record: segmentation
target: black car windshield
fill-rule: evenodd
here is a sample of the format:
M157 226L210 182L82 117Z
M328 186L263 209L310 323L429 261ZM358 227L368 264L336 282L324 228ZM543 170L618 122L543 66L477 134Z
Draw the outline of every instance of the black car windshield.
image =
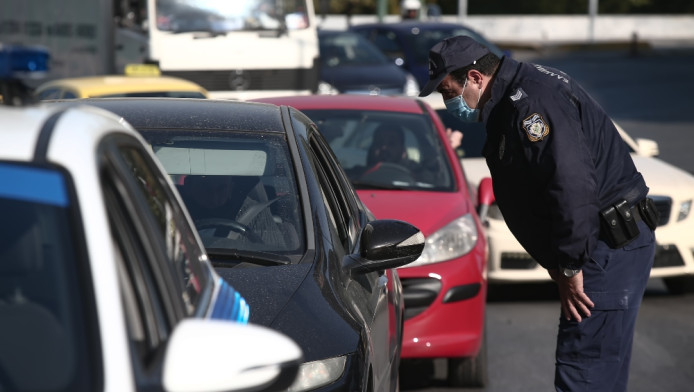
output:
M413 189L439 191L450 191L454 189L451 167L445 153L443 144L429 117L421 114L391 112L372 110L307 110L301 110L314 121L328 142L356 189Z
M99 366L100 361L89 357L89 345L94 346L95 331L87 331L96 324L85 306L93 295L84 279L89 279L87 261L79 250L83 244L76 239L83 237L83 233L75 233L82 227L75 222L77 216L66 176L62 171L0 161L0 278L0 375L0 390L88 391L98 382L89 379L101 370L90 366ZM40 369L41 376L37 377L36 369Z
M305 249L305 231L295 174L286 141L282 135L224 131L141 131L144 136L152 146L153 150L176 186L195 224L206 249L250 251L262 252L266 256L275 253L281 259L300 257Z
M413 28L413 33L406 36L412 49L413 56L416 64L428 64L428 60L429 50L436 44L445 38L456 36L468 36L488 47L491 51L499 57L503 57L503 51L493 44L488 41L481 35L471 30L460 27L458 28L448 28L426 29Z
M369 41L360 35L349 32L320 32L319 36L321 64L325 67L332 67L350 65L375 65L390 64L391 62L380 50Z

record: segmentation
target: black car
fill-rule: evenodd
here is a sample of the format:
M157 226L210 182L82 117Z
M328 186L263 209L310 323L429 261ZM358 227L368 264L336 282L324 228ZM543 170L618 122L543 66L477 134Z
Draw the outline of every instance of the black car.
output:
M318 30L320 53L320 73L319 94L339 94L397 95L416 96L421 88L412 74L398 66L381 52L377 47L360 35L348 31L338 30Z
M415 77L419 85L423 87L428 80L428 60L429 50L437 43L447 37L463 35L471 37L486 46L499 57L510 54L488 40L475 30L462 24L433 21L405 20L400 22L388 23L384 22L357 24L350 26L350 30L364 36L397 64L401 66Z
M424 237L416 227L398 220L376 220L360 201L332 151L310 119L294 108L269 104L232 101L165 98L114 98L81 100L70 103L98 106L120 115L143 135L179 190L210 258L219 275L241 293L250 306L250 323L264 325L288 335L303 349L305 362L291 391L396 391L403 325L402 287L395 268L416 260L423 250Z

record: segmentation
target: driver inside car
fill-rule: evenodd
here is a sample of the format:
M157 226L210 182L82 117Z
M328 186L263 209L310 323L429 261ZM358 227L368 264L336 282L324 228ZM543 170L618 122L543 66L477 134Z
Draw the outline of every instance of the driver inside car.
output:
M235 178L223 175L187 175L179 191L205 245L209 247L247 247L240 244L265 244L274 249L285 250L294 245L291 232L273 217L269 206L277 199L268 199L263 186L256 178ZM243 191L248 188L249 179L254 182L249 191Z
M366 166L357 167L359 181L367 183L391 183L395 181L410 183L417 181L430 181L432 173L419 162L410 159L405 142L405 131L397 125L382 123L374 131L371 144L367 152ZM353 170L352 174L356 174Z

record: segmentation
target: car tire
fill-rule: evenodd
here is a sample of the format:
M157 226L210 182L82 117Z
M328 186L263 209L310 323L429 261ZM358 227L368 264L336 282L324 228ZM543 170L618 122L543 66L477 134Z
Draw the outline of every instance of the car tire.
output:
M680 295L688 293L694 292L694 277L688 276L678 276L676 277L663 278L663 282L665 285L669 293L675 295Z
M448 358L448 374L447 381L449 386L457 388L468 387L480 388L486 386L488 380L487 353L486 333L484 333L481 347L477 356L466 358Z

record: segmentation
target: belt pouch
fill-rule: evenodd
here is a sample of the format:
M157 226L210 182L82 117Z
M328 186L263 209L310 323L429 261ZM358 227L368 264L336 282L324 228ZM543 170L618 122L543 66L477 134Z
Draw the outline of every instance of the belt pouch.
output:
M639 235L639 230L635 219L630 209L626 200L622 200L617 203L601 211L600 210L601 224L601 230L603 234L603 238L611 248L617 249L625 246Z
M644 198L638 205L639 210L642 218L651 230L655 230L658 224L659 220L659 212L657 209L653 200L649 198Z

